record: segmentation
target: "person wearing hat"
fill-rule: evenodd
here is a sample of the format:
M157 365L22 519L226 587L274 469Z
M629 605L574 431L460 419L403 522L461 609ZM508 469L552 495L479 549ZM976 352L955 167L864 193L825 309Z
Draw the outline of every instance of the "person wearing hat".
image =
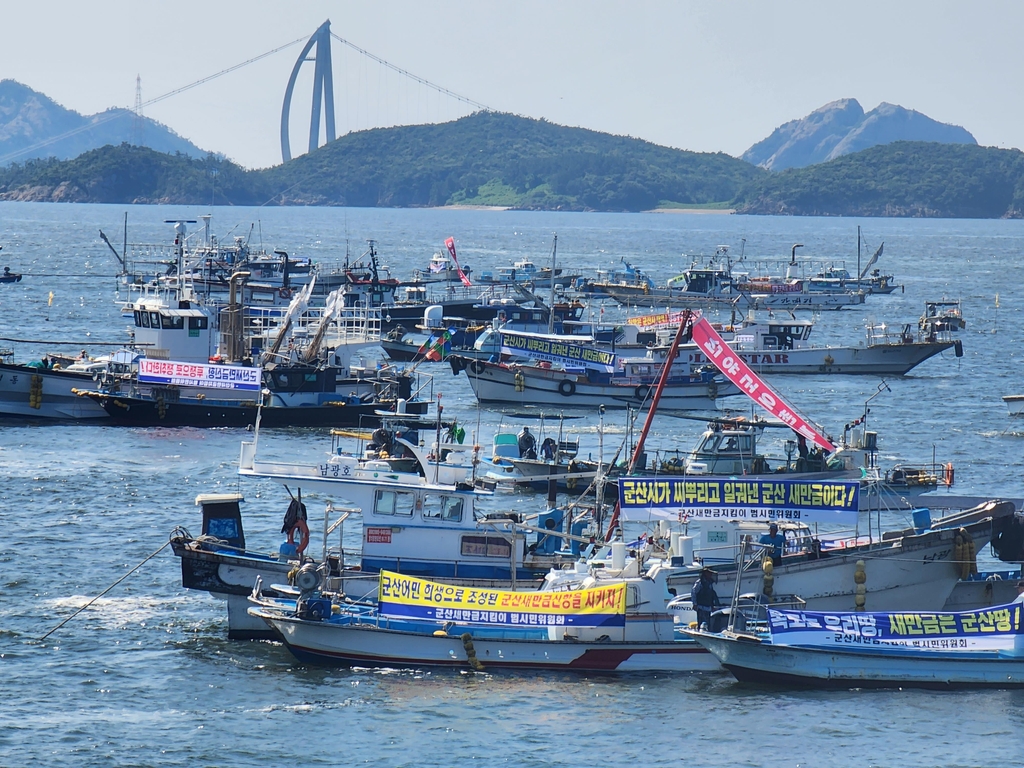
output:
M1015 598L1011 603L1024 603L1024 580L1017 582L1017 594Z
M759 540L760 544L765 545L774 565L780 565L785 544L785 537L779 530L778 525L773 521L769 526L769 532L761 536Z
M705 567L691 589L691 603L697 615L697 625L699 629L705 628L709 625L712 613L720 606L720 601L714 587L717 575L712 569Z

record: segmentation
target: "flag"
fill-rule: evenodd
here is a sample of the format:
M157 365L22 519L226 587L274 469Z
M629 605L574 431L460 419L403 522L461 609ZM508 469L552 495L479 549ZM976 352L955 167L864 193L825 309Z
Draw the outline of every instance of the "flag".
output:
M451 353L451 339L456 330L453 326L437 336L433 335L417 350L417 355L424 355L425 360L436 361L441 361Z
M742 358L729 347L706 318L701 317L692 327L692 340L716 367L746 395L778 419L789 426L797 433L812 441L829 453L835 452L836 448L827 437L820 432L806 419L799 415L792 406L753 372Z
M458 262L457 258L455 245L453 236L446 239L445 244L450 255L454 263L455 263L458 274L464 286L471 288L472 284L469 279L462 270Z
M429 265L429 269L431 273L439 273L445 270L445 266L443 262L438 260L439 261L432 260Z
M882 254L884 246L884 241L876 251L861 272L858 279L864 279L870 269L877 261Z

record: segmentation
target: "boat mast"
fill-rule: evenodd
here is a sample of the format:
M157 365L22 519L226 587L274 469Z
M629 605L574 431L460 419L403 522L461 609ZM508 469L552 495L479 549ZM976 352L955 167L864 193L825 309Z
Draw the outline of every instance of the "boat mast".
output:
M860 285L861 265L861 228L858 224L857 231L857 248L858 264L857 268L858 282L858 289Z
M643 427L627 469L627 474L633 473L639 460L663 391L667 383L676 354L684 333L691 323L692 314L690 310L685 310L675 337L667 352L666 359L659 378ZM618 523L620 507L617 499L605 538L606 541L610 540L613 531Z
M554 330L555 284L556 259L557 247L557 233L553 234L553 244L551 266L551 272L550 276L551 284L549 312L548 333L552 334Z

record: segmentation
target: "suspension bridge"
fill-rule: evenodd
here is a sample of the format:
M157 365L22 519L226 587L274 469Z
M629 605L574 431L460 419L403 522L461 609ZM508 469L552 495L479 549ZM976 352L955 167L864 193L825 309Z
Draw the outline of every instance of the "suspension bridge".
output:
M291 127L302 115L293 116L293 101L298 86L307 84L302 65L312 63L312 89L308 138L305 151L311 151L348 133L375 128L446 122L477 111L489 111L490 107L410 72L333 33L328 19L308 38L299 38L212 74L147 100L141 99L141 79L136 79L134 118L130 139L132 143L144 143L142 117L144 109L303 44L287 80L282 79L284 89L280 125L281 154L283 163L292 160ZM119 111L111 110L107 114L77 128L41 141L0 157L0 166L120 116ZM331 47L337 42L337 56Z

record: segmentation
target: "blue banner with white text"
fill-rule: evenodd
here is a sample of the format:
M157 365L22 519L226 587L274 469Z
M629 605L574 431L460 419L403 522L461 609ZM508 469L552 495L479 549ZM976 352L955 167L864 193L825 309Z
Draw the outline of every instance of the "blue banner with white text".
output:
M627 520L646 520L653 517L670 520L687 519L787 520L814 523L856 524L859 506L859 482L727 478L719 477L663 477L625 477L618 480L620 513Z

